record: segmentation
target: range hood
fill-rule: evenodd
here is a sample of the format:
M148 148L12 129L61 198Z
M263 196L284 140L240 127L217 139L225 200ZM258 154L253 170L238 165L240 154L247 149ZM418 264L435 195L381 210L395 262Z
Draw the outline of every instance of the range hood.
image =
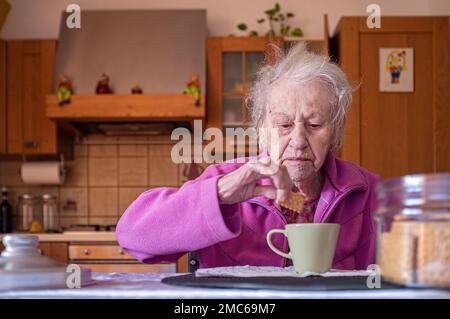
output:
M154 130L166 130L176 126L190 127L193 120L205 118L205 93L206 69L206 10L124 10L102 11L81 11L81 29L70 29L65 25L69 13L62 13L53 83L53 93L46 97L46 113L48 118L55 121L62 127L78 133L97 131L135 134L150 133ZM71 103L60 106L56 97L58 77L63 74L72 80L74 91ZM182 93L194 73L198 76L202 92L199 105L196 105L194 95ZM102 73L108 73L113 94L95 94L95 88ZM131 88L137 84L143 89L143 94L131 94Z

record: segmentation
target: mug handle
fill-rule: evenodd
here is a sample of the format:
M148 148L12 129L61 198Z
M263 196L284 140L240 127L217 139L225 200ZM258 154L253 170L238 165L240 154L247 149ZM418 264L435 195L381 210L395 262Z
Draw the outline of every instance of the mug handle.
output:
M274 246L271 240L272 235L276 233L280 233L286 236L286 230L282 229L273 229L268 232L266 240L271 250L275 252L277 254L283 257L287 258L292 259L291 255L288 253L283 252Z

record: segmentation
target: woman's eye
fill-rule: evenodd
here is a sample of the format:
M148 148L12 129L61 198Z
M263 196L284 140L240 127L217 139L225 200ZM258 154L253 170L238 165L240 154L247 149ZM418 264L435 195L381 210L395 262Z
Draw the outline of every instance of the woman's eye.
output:
M314 129L320 128L322 126L320 124L316 124L310 123L309 126Z
M283 129L289 129L292 125L288 123L281 123L283 124L278 124L279 127Z

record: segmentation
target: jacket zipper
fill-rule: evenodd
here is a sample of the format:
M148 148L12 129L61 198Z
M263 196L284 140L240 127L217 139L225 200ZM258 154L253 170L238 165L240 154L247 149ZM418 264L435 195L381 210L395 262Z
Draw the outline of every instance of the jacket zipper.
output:
M287 220L286 219L279 210L275 207L271 207L254 200L249 200L247 201L258 205L264 208L269 211L273 211L280 217L283 222L283 226L287 224ZM284 266L285 267L287 267L288 258L283 258ZM285 237L284 242L284 244L287 240Z
M341 203L344 198L355 191L356 191L364 189L366 188L362 186L356 186L358 187L351 188L342 193L336 201L334 201L332 205L328 207L323 215L323 216L319 222L321 223L325 221L329 216L333 210L337 207L337 205Z

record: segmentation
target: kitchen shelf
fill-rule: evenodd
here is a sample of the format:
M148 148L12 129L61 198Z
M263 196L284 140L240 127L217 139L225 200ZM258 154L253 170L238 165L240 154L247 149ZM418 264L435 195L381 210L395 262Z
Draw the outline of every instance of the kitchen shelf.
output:
M288 37L283 37L284 42L296 42L300 41L313 42L324 42L324 38L308 37L302 37L286 36Z
M205 97L202 93L199 107L195 105L194 96L189 94L110 94L92 95L74 95L70 104L59 106L56 95L46 95L46 114L48 118L57 121L103 121L107 120L116 121L124 121L133 120L145 121L184 120L205 119Z

